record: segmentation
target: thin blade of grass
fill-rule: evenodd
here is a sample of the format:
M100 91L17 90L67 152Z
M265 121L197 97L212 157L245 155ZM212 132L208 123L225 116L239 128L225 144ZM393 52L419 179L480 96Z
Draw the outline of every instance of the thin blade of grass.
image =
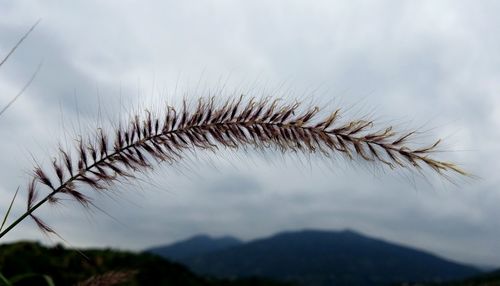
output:
M42 19L38 19L31 27L18 41L14 46L8 53L0 62L0 68L8 59L17 49L25 39L26 39L39 23ZM32 82L36 76L38 72L41 67L41 63L40 63L31 78L18 94L0 111L0 116L21 96Z
M55 286L55 284L53 280L50 276L45 274L29 273L24 273L26 274L21 274L12 278L10 284L7 285L10 285L15 284L18 282L35 277L43 279L44 282L45 280L46 285L51 286Z
M18 93L7 105L0 110L0 118L4 112L22 95L31 84L37 75L42 66L42 62L39 64L29 80Z
M3 286L12 286L11 282L4 276L0 273L0 285Z
M53 280L50 276L46 275L43 275L43 277L46 282L48 286L55 286L55 284Z
M41 20L42 19L38 19L32 26L18 41L5 57L0 61L0 68L8 59L15 51L21 44L29 35L35 28L38 25Z
M0 231L1 231L9 215L12 208L14 202L18 193L19 189L19 187L18 187L13 198L5 215L1 225L0 227Z

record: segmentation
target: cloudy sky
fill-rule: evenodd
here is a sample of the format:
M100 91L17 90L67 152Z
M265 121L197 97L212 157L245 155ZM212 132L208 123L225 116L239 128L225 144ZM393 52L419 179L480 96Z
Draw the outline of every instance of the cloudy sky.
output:
M445 143L440 157L456 162L476 175L477 179L456 179L451 183L435 175L422 178L417 175L385 170L343 160L330 161L266 154L221 153L217 156L201 153L179 166L158 168L156 172L133 186L122 186L106 194L93 196L101 210L86 211L69 202L41 208L37 213L73 246L109 246L138 250L204 233L217 236L230 234L245 239L267 236L280 231L310 228L336 230L348 228L376 237L425 249L454 260L483 265L500 266L500 177L497 173L500 155L500 6L497 1L164 1L0 1L0 58L4 55L37 19L42 19L32 34L0 70L0 107L4 106L27 82L41 62L43 66L29 89L0 119L0 210L5 211L18 185L22 191L14 206L14 216L25 210L25 187L34 158L42 164L48 163L58 144L70 144L78 133L85 135L98 126L126 117L130 110L156 107L164 103L216 93L225 98L241 94L280 96L324 105L328 109L343 107L349 110L347 115L371 114L381 125L394 124L401 129L415 128L426 131L424 139L443 138ZM52 243L60 239L42 235L31 221L25 221L2 241L29 239Z

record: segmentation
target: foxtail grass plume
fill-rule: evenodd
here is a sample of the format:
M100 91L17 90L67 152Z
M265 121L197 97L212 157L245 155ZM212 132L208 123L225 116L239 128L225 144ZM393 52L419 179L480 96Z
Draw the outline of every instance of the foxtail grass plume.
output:
M137 114L126 126L120 126L111 134L107 134L101 128L93 137L79 140L74 151L60 149L58 157L53 160L51 168L46 169L36 166L28 190L27 211L16 223L29 215L44 232L55 231L32 213L47 201L56 202L63 196L69 196L85 207L89 207L91 203L89 196L82 193L81 186L86 185L96 190L104 190L119 179L133 178L136 173L150 169L163 162L171 164L180 161L188 150L197 149L217 151L221 148L236 149L250 147L261 149L274 149L281 152L317 153L327 157L340 154L349 159L357 159L385 165L393 169L402 168L417 170L429 169L440 175L446 176L452 173L467 176L468 174L453 163L438 160L432 156L440 142L439 140L427 146L414 147L410 142L415 132L399 133L390 126L376 130L372 121L353 119L342 123L339 119L341 111L336 109L320 119L318 107L305 108L299 102L284 103L280 100L265 99L259 100L249 99L242 96L218 103L217 98L199 99L193 109L189 108L185 101L180 109L168 106L161 118L147 111L141 119ZM49 189L49 194L38 200L40 187ZM6 234L7 228L0 236Z

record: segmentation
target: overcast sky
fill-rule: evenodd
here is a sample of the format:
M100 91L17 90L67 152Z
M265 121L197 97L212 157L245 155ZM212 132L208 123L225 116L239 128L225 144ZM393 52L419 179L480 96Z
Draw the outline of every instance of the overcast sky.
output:
M200 233L215 235L232 235L245 239L267 236L280 231L310 228L336 230L348 228L376 237L428 250L450 259L482 265L500 266L500 177L498 173L500 153L500 1L137 1L0 1L0 57L4 56L26 30L38 19L42 19L37 28L0 70L0 107L4 106L24 85L42 61L42 69L27 91L0 119L0 211L5 211L18 185L22 191L14 207L14 216L25 210L26 187L34 157L42 163L50 162L58 143L72 142L75 133L87 134L101 124L125 117L128 110L157 107L165 102L178 102L183 97L193 98L219 92L223 98L244 94L280 96L322 104L331 109L341 107L350 108L348 115L371 114L381 124L393 124L402 129L420 128L427 131L424 139L443 138L445 152L438 156L456 162L480 178L473 180L456 180L454 185L432 174L425 179L403 173L394 173L343 160L331 161L256 154L224 153L217 156L202 153L182 166L159 168L148 180L131 187L123 186L105 195L95 196L96 204L108 214L96 210L88 212L66 201L59 207L45 206L36 212L73 246L110 246L137 250L182 239ZM44 237L29 220L6 236L3 242L25 239L40 240L47 243L60 241L57 237Z

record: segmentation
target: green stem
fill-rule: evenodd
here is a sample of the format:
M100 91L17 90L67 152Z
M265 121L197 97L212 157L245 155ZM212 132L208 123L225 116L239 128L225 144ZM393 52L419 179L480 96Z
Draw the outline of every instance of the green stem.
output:
M90 165L79 173L73 176L57 188L53 190L50 194L45 197L32 207L30 208L22 215L12 223L3 231L0 234L0 239L5 235L13 228L31 214L38 208L67 185L77 179L81 176L86 173L94 167L100 164L106 160L113 158L116 155L123 152L136 145L140 145L145 141L151 140L164 134L164 133L145 138L140 140L129 145L125 146L121 149L115 151L103 157L99 160ZM181 129L179 129L168 132L168 133L172 133L174 131L178 131Z
M99 160L90 165L79 173L73 176L57 188L55 189L48 195L32 207L30 208L22 215L12 223L5 229L0 233L0 239L8 233L12 229L47 201L53 196L70 183L74 181L94 167L109 159L112 159L115 155L120 154L134 146L139 145L143 143L154 139L160 136L177 132L182 132L189 128L181 128L173 130L167 132L158 134L145 138L139 140L129 145L125 146L120 149L113 152L103 157ZM196 127L200 127L198 126L191 126L191 128ZM217 125L215 124L207 124L210 125Z
M51 197L56 194L59 190L59 188L55 190L31 208L25 212L25 213L12 223L3 231L0 234L0 238L1 238L5 235L13 228L22 221L34 211L43 204Z

